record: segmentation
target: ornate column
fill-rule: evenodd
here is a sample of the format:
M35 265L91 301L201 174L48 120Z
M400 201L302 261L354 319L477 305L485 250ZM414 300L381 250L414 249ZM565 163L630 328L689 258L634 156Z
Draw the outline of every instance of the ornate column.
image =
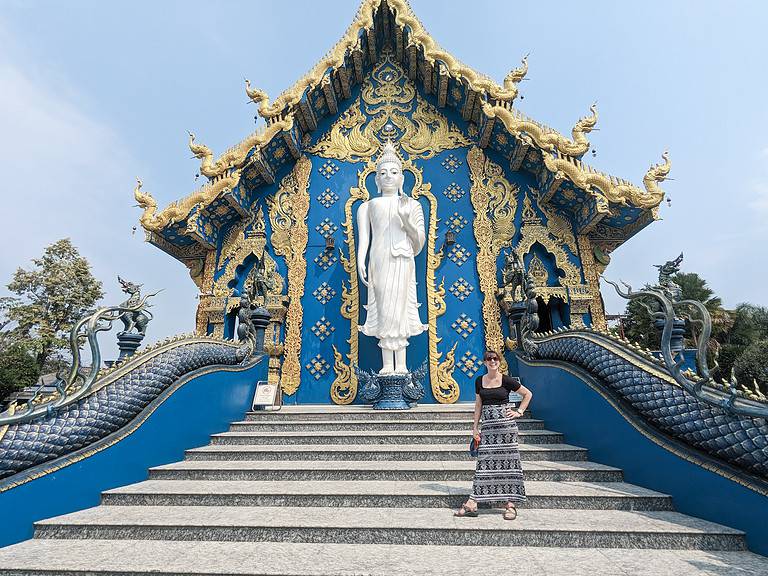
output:
M594 328L602 330L608 329L605 317L605 313L599 287L599 274L592 250L592 244L587 235L579 235L577 240L585 281L588 286L591 297L589 308L592 318L592 324Z

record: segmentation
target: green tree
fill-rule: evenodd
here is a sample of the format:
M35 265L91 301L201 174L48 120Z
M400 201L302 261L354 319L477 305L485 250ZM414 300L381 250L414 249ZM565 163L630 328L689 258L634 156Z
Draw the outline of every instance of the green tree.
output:
M68 349L68 333L82 312L92 307L103 295L102 284L91 274L89 262L80 255L69 239L62 239L47 247L42 257L33 260L34 268L27 270L18 268L7 288L18 297L8 305L7 317L17 324L13 330L14 340L22 343L34 356L39 370L48 369L59 351Z
M725 343L742 346L746 347L757 340L764 339L768 339L768 308L757 306L750 304L744 303L738 305L736 309L732 312L733 318L733 326L724 337Z
M681 288L682 294L681 299L685 300L688 299L702 302L710 313L710 314L722 308L722 302L720 298L714 295L714 291L707 285L706 280L702 278L696 273L681 273L674 274L672 280Z
M733 371L740 385L745 386L752 389L756 384L764 395L768 395L768 340L760 340L748 345L735 361L733 365Z
M35 360L25 348L17 344L8 347L0 352L0 405L2 405L4 400L9 394L22 389L35 383L39 377L40 370Z
M12 328L13 322L9 315L11 308L18 304L18 300L11 297L0 297L0 352L4 351L9 346L14 342L14 332Z
M626 317L623 322L624 326L624 333L627 339L644 347L651 349L658 349L660 346L660 331L654 326L653 319L643 302L650 303L650 299L637 300L637 299L628 302L625 312Z

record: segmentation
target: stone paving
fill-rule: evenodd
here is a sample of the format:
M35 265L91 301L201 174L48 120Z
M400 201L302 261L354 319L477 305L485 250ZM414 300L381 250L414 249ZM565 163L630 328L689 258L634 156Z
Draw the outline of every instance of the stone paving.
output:
M465 575L524 574L549 575L768 575L768 558L747 552L742 532L676 512L669 496L626 483L619 469L589 461L586 449L565 444L561 435L545 429L545 423L528 417L521 421L521 447L529 499L514 522L504 521L498 508L482 508L478 518L454 518L453 511L469 494L474 465L466 450L472 410L467 404L444 407L422 406L407 412L381 413L362 407L287 407L276 413L251 413L224 433L214 435L210 445L188 450L184 461L151 468L148 480L105 492L100 506L36 523L35 539L0 550L0 574L92 575L144 574L215 575Z

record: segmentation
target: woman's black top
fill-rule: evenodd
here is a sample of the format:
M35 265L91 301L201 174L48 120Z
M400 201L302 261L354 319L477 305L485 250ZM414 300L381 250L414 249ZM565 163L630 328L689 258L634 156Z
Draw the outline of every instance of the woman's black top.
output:
M517 391L521 385L519 378L502 375L502 381L501 386L490 388L483 388L482 383L482 375L476 379L476 393L481 396L482 405L500 405L508 403L508 397L510 392Z

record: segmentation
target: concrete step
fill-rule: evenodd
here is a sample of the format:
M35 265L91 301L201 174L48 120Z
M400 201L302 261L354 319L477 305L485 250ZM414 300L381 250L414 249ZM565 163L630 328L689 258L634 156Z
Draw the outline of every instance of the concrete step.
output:
M612 510L522 509L516 521L504 521L499 510L483 510L478 518L455 518L450 508L385 508L202 506L99 506L36 523L35 537L47 539L108 539L299 542L361 544L403 544L509 546L553 546L575 548L632 548L726 550L745 550L745 540L742 532L671 511L648 511L641 513Z
M259 506L403 508L458 508L471 492L472 483L464 481L435 481L429 482L407 481L288 481L284 482L254 481L150 480L107 491L102 496L102 504L126 506ZM622 482L606 483L526 481L526 509L551 509L638 510L673 510L670 496Z
M450 419L399 419L370 421L316 420L284 420L274 421L270 420L233 422L230 427L231 432L275 432L354 431L387 430L410 431L433 431L452 430L468 432L472 430L473 418L452 418ZM519 430L544 430L544 424L543 420L529 419L517 419Z
M472 481L475 469L474 460L430 461L403 460L399 461L355 461L333 460L324 461L272 460L194 460L178 462L150 469L149 478L155 480L232 480L271 481L326 480L343 481L378 480L417 481ZM526 481L601 482L623 482L623 474L620 469L586 461L561 462L541 461L526 461L524 473Z
M211 445L250 445L254 444L269 445L345 445L353 443L360 444L425 444L452 443L468 445L471 435L470 430L455 431L451 430L433 431L366 430L357 432L343 431L289 432L227 432L211 435ZM553 444L564 442L562 433L545 430L528 431L520 431L518 436L520 444Z
M466 446L459 444L326 444L260 445L214 444L185 451L185 460L367 460L392 461L415 460L471 460L467 441ZM580 461L587 460L587 449L565 444L520 444L521 460L572 461Z
M368 405L337 406L317 405L285 406L276 411L259 410L246 413L245 420L252 421L268 420L272 421L283 420L338 420L345 421L358 420L371 421L390 420L449 419L456 418L463 419L472 418L474 407L473 402L449 405L420 405L408 410L374 410Z
M768 558L748 552L721 551L587 548L580 549L517 547L512 550L502 547L480 546L341 544L321 543L174 541L123 540L42 540L38 539L0 549L0 574L26 576L45 574L49 576L72 575L122 576L151 574L155 576L328 576L332 575L401 576L417 574L425 576L565 576L627 575L638 576L674 575L679 576L729 575L758 576L768 574Z

